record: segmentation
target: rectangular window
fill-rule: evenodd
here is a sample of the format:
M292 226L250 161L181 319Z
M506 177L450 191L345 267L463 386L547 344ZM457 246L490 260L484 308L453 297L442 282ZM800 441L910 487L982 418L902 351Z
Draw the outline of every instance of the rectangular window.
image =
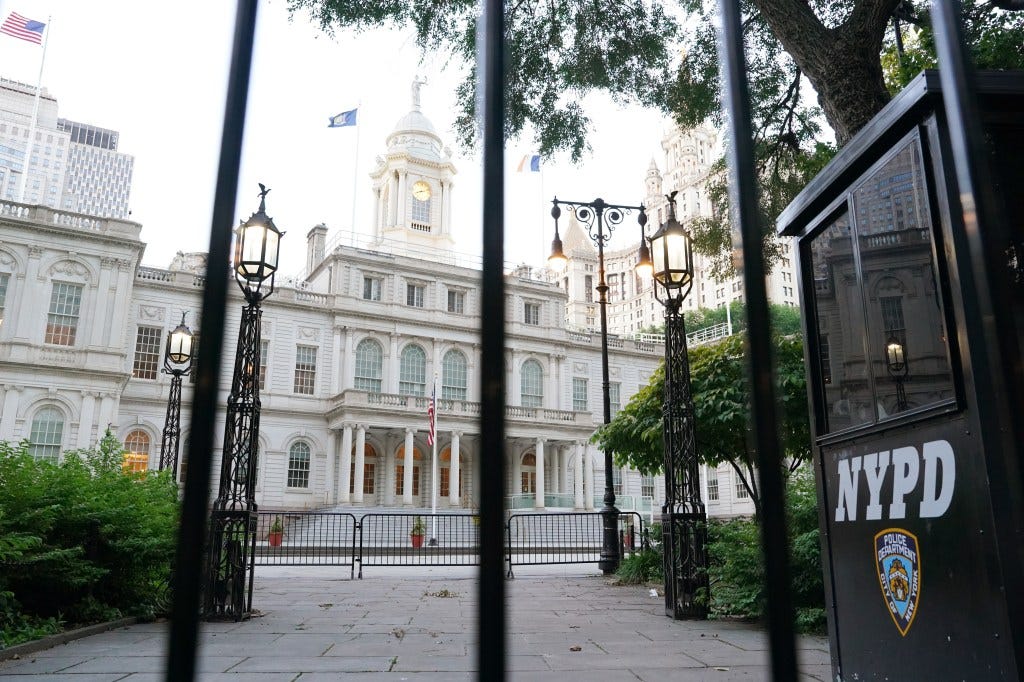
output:
M6 298L9 280L9 275L5 273L0 273L0 325L2 325L5 316L4 314Z
M609 383L609 398L610 408L612 419L621 410L621 400L620 396L621 390L621 385L618 381L613 383Z
M404 495L404 464L396 464L396 495ZM414 497L419 495L419 489L420 467L414 464L413 468L412 485L412 494Z
M654 477L649 475L643 475L641 479L641 495L645 497L654 497L654 488L655 486Z
M133 377L140 379L156 379L160 357L162 329L158 327L138 326L133 366Z
M269 341L265 341L261 340L259 374L259 387L262 392L266 387L267 368L269 360Z
M586 275L584 279L585 298L585 302L593 302L593 291L594 293L593 276L591 275Z
M709 501L719 501L719 489L718 472L716 468L712 468L706 468L707 482L707 492Z
M447 309L449 313L463 314L465 307L465 293L463 292L450 290L447 292L448 302Z
M79 314L81 306L82 286L63 282L54 282L52 291L45 336L45 343L54 345L73 346L75 342Z
M407 305L413 307L424 308L424 299L425 287L422 285L409 283L407 286Z
M735 497L738 499L749 499L749 493L746 486L740 476L737 473L736 477L736 481L735 490L736 488Z
M619 467L613 467L612 472L613 486L613 490L616 496L621 496L623 493L623 480L622 469Z
M588 380L584 378L577 378L573 377L573 411L584 412L588 410Z
M316 375L316 366L317 348L310 346L297 346L296 351L295 371L293 392L297 394L310 395L314 394Z
M530 325L540 325L540 304L528 302L524 304L524 323Z
M364 461L364 468L363 491L364 495L373 494L375 489L374 485L375 463ZM350 482L350 493L354 493L355 477L355 462L353 458L351 467Z
M380 278L364 276L363 281L363 300L381 301L382 280Z

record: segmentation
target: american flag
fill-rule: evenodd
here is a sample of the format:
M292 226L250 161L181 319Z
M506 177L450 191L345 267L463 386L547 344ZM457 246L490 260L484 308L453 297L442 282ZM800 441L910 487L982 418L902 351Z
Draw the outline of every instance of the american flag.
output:
M436 387L432 390L432 394L428 404L428 408L427 412L429 424L427 439L427 444L431 446L434 444L435 437L436 417L436 409L435 405Z
M12 12L0 27L0 32L11 36L17 38L38 44L42 44L42 35L45 27L45 23L26 18L16 13Z

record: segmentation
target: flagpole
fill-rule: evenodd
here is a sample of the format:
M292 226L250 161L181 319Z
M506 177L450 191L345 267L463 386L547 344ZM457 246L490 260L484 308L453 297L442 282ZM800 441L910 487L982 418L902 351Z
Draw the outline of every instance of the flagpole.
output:
M24 203L24 193L27 182L27 177L30 170L31 157L37 128L37 120L41 90L41 85L49 33L52 21L52 15L49 15L44 29L43 48L38 75L28 140L26 146L25 165L21 174L17 202Z
M437 426L439 407L436 396L437 378L437 373L435 371L432 392L432 398L434 405L434 422L433 427L434 435L432 449L432 485L431 489L432 503L432 536L428 545L437 546L437 519L436 515L437 511L438 473L438 466L437 449L438 435Z
M539 172L540 176L540 189L539 206L541 217L540 216L541 259L540 263L546 263L548 253L546 248L544 228L545 220L544 183L544 165L541 163Z
M362 104L361 99L357 103L356 109L357 113L356 126L357 130L356 135L357 136L355 150L353 169L353 175L351 208L351 229L352 233L351 240L351 246L356 246L356 199L358 171L359 148L361 128L359 119L362 113Z

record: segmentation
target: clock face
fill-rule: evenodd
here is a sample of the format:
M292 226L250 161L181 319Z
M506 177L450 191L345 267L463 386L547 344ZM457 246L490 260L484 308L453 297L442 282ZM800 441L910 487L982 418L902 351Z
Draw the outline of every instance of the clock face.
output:
M413 184L412 193L417 200L424 201L428 200L431 196L431 190L430 186L427 182L420 180Z

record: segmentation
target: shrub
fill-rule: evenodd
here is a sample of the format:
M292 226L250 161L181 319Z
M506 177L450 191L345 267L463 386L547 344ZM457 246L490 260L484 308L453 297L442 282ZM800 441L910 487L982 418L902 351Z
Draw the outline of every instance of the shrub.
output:
M764 571L760 545L760 533L756 520L739 518L709 523L709 575L711 591L711 611L715 615L758 619L763 613L765 602ZM793 473L788 480L786 495L787 516L790 547L790 574L797 629L801 631L822 631L825 621L823 579L820 552L817 503L814 480L810 468L805 466Z
M644 549L624 558L621 562L616 573L620 584L643 584L653 580L663 580L663 564L662 554L660 549Z
M93 622L123 615L153 616L170 576L178 517L177 487L167 472L125 473L122 469L124 448L108 431L96 449L68 452L59 464L33 459L25 442L17 446L0 442L0 539L0 596L0 613L5 641L17 629L16 616L33 623L52 623L58 618L71 623Z

